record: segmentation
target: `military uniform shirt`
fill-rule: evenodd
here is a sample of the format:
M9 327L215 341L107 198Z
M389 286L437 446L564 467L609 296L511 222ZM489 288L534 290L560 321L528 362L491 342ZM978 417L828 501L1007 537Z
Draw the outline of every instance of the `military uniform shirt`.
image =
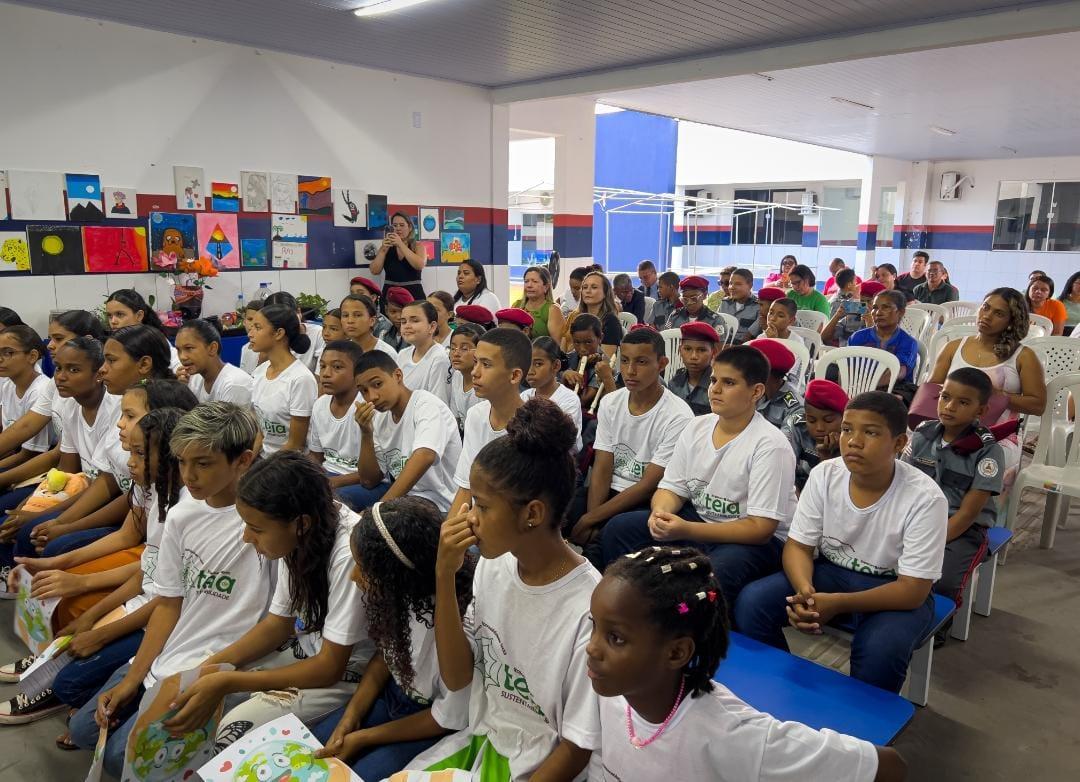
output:
M698 385L691 388L689 381L689 371L683 367L675 373L670 382L666 383L667 388L687 403L695 416L705 415L711 412L708 396L708 389L711 382L711 369L706 369L699 381Z
M760 335L762 330L760 319L761 306L759 301L756 297L752 296L743 302L738 302L732 299L724 299L721 304L719 312L731 315L738 320L739 326L735 338L735 344L741 344Z
M785 420L796 413L803 411L803 399L797 392L790 382L785 381L773 399L762 396L757 405L757 411L761 413L767 421L778 428L782 426Z

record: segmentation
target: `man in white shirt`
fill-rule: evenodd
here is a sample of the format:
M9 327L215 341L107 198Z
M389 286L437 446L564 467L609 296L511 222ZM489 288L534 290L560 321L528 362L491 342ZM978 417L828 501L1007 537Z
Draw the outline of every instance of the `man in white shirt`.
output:
M893 395L872 390L853 398L845 410L840 437L841 458L826 460L813 469L801 495L783 554L784 571L750 584L742 592L734 608L735 627L752 638L787 650L782 630L786 624L808 634L820 634L824 626L840 615L849 617L855 629L851 655L851 676L885 689L900 692L913 651L930 629L934 613L931 587L941 575L948 524L948 502L937 484L918 469L895 459L906 446L907 410Z

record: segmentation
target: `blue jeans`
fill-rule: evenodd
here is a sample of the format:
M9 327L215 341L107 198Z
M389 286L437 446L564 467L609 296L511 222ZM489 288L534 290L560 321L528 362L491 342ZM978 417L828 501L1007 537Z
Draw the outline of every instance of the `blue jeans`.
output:
M664 541L662 545L688 546L696 548L709 557L721 588L729 614L742 589L750 583L781 570L782 541L774 536L767 543L759 545L732 543L709 543L693 541ZM603 529L601 540L602 557L604 567L619 556L632 553L646 547L661 544L653 538L648 528L649 511L634 511L614 516ZM703 523L691 504L687 503L678 514L686 520Z
M346 505L357 512L361 512L380 500L390 487L389 483L383 482L371 490L359 484L336 488L336 492Z
M119 667L126 664L136 653L145 633L141 629L111 642L89 657L74 660L61 669L54 680L53 689L57 697L64 703L74 708L81 708L91 700Z
M144 690L141 685L135 696L113 716L120 724L109 734L104 755L104 768L112 777L120 779L123 769L127 739L133 727ZM101 688L79 710L69 721L69 732L72 742L80 748L92 751L96 746L99 730L98 726L94 720L99 695L119 684L131 666L126 663L115 671Z
M363 780L381 780L404 768L415 757L435 744L442 736L388 744L370 749L353 762L351 767ZM429 708L410 699L392 678L375 702L362 724L362 728L369 728L404 718ZM329 715L312 729L314 734L324 745L329 739L344 713L344 707Z
M39 524L59 516L62 511L50 511L35 519L22 525L11 542L0 543L0 568L9 568L14 566L14 556L33 557L37 554L30 537L33 529Z
M119 527L112 526L110 527L100 527L77 531L64 535L49 542L44 548L40 557L50 557L76 550L119 530Z
M28 487L17 488L0 495L0 514L6 515L6 512L15 508L28 497L32 494L37 486L26 486Z
M916 609L905 611L884 611L852 614L846 617L854 628L851 650L850 667L852 676L883 689L899 692L904 682L912 653L929 631L934 612L932 595L928 595L926 601ZM734 608L735 621L741 633L787 652L788 646L781 630L788 625L785 599L796 592L783 571L748 585L743 591ZM826 593L850 593L864 591L889 583L895 579L854 572L818 557L814 564L813 584L816 591Z

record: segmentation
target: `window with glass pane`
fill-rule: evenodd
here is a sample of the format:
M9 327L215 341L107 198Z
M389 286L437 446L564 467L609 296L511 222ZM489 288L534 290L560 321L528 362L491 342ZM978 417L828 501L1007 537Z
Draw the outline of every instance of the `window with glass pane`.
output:
M993 250L1057 251L1080 251L1080 182L1003 181L1000 185L994 231Z
M883 247L893 247L893 240L895 213L896 187L881 188L879 215L877 225L877 235L876 246Z
M803 216L798 213L798 209L764 209L749 207L734 208L732 235L732 244L779 244L802 245ZM746 190L734 190L734 199L790 204L795 207L800 207L804 189L790 190Z

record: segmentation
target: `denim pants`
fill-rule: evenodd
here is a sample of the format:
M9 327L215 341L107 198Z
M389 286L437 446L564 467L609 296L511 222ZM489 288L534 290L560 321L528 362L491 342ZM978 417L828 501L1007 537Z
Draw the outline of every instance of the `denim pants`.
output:
M28 486L14 489L0 495L0 514L6 515L7 511L14 509L23 501L32 494L37 486Z
M603 567L619 557L654 545L673 545L697 548L709 558L721 587L729 615L741 591L747 584L782 570L781 558L783 542L774 536L765 544L711 543L692 541L655 541L648 528L649 511L634 511L614 516L604 528L601 540ZM678 514L682 519L703 523L691 504L687 503Z
M14 556L29 557L38 556L30 537L33 530L37 525L59 516L62 510L48 512L33 520L22 525L12 540L5 543L0 543L0 569L9 569L15 566ZM6 521L6 515L0 522Z
M352 762L352 768L363 780L381 780L406 767L412 759L435 744L443 737L437 736L431 738L388 744L371 749ZM377 699L362 724L363 729L388 723L417 713L429 707L417 703L407 696L397 683L392 678ZM313 728L314 735L325 744L329 739L344 713L344 707L331 714Z
M374 488L369 489L360 484L356 484L337 488L335 492L347 506L358 513L370 507L381 499L390 487L389 483L383 482Z
M61 669L54 680L53 689L57 697L64 703L75 708L81 708L93 698L119 667L125 664L136 654L145 632L140 629L107 644L94 654L88 657L74 660Z
M69 533L51 541L45 546L40 555L42 557L50 557L76 550L119 530L118 525L108 527L98 527ZM30 556L37 556L36 553Z
M79 710L69 721L69 732L72 742L80 748L92 751L96 745L99 732L99 728L94 719L98 697L103 693L120 683L131 667L126 663L113 672L106 682ZM108 738L104 755L104 768L113 778L120 779L123 769L127 739L133 727L144 690L141 685L134 697L113 716L120 721L118 727L112 730Z
M850 669L853 677L887 690L899 692L905 680L910 659L916 647L928 632L934 616L933 595L928 595L926 601L916 609L905 611L884 611L853 614L849 616L854 632L851 648ZM782 631L788 625L786 598L795 592L783 571L748 585L743 590L734 608L735 622L740 632L754 639L787 651L788 647ZM813 584L816 591L824 593L850 593L870 590L891 582L892 578L859 573L819 558L814 563Z

